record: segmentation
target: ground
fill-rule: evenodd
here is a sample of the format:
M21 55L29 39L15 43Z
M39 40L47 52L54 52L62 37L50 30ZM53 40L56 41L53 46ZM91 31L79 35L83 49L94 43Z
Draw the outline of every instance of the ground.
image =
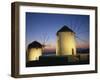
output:
M74 65L85 64L89 64L89 54L79 54L75 56L68 55L70 56L40 56L39 60L35 61L30 61L26 63L26 67L30 67L41 66L54 66L58 65L56 66L63 65Z

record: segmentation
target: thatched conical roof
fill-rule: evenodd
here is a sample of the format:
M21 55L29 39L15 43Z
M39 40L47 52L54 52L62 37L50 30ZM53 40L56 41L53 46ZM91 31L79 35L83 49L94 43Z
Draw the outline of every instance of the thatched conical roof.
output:
M28 45L28 49L33 48L42 48L42 47L41 43L37 42L38 41L34 41Z
M61 29L57 31L57 36L59 32L75 32L73 30L68 27L69 26L64 25Z

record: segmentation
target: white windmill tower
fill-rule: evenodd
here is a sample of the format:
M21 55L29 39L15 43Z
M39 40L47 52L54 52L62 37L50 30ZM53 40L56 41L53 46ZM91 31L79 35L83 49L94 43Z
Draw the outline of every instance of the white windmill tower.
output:
M75 36L75 32L73 31L68 27L64 25L61 29L57 31L57 42L56 51L56 55L76 55L76 45Z
M42 54L42 47L41 43L37 42L38 41L34 41L28 45L27 54L27 61L32 61L39 60L39 58Z

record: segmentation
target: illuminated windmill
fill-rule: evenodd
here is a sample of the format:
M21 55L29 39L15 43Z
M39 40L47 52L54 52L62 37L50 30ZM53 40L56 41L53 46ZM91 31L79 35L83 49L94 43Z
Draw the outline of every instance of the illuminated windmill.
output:
M76 45L75 36L75 32L71 30L71 29L66 26L64 26L58 31L57 32L57 42L56 51L56 55L76 55Z
M39 58L42 54L42 46L39 42L35 41L34 41L28 45L27 56L28 61L32 61L39 60Z
M81 19L79 14L79 16L74 15L76 16L74 16L70 18L67 18L69 19L65 21L66 23L64 24L68 26L64 26L66 27L65 30L63 26L57 33L57 40L56 45L57 43L56 48L56 54L58 55L59 53L59 55L62 53L66 54L70 55L68 54L72 55L72 53L77 54L75 53L79 53L79 51L83 49L84 51L85 49L89 49L89 17L85 16L84 15ZM67 49L68 45L70 47L70 53L66 51L65 46ZM73 45L70 45L71 43L72 42L75 47L74 49L71 49L72 47L71 46ZM70 34L72 39L70 39L70 38L67 34L68 33L70 33L69 36ZM67 41L69 37L70 40L70 41ZM89 50L86 52L88 53L89 51ZM64 51L66 52L68 53L64 53ZM72 32L72 36L71 34ZM63 35L64 34L66 35ZM61 53L60 52L61 50Z
M49 38L45 35L43 35L43 39L42 42L43 40L42 44L36 41L34 41L28 45L27 52L27 61L34 61L39 60L39 57L42 56L43 51L46 46L47 46L46 43L48 39Z

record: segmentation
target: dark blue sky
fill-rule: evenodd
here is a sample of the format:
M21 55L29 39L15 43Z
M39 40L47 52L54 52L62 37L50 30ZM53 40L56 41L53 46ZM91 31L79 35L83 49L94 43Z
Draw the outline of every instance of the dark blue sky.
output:
M48 45L50 45L49 48L52 47L50 48L55 48L56 42L56 33L59 29L65 25L66 25L73 30L76 34L77 37L78 35L78 38L76 38L77 43L77 47L82 47L87 48L89 44L89 16L87 15L78 15L62 14L52 14L48 13L50 14L46 13L31 13L27 12L26 15L26 48L28 44L35 40L40 41L38 42L43 43L43 37L49 38L47 39L49 40L45 43Z

